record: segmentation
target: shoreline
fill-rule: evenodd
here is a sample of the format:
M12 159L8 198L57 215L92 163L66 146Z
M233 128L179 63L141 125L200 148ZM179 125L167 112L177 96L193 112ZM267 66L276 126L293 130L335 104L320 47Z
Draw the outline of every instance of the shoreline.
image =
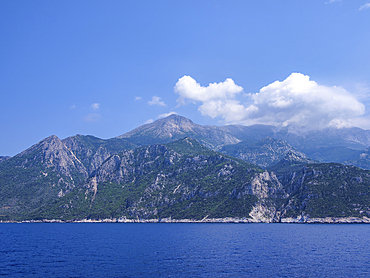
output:
M67 220L53 219L33 220L11 221L0 221L0 223L237 223L272 223L295 224L370 224L370 218L365 217L361 218L355 217L337 217L315 218L302 217L298 218L283 218L278 221L271 219L264 219L242 218L212 218L199 220L191 219L173 219L169 218L157 219L129 219L125 218L101 219L83 219Z

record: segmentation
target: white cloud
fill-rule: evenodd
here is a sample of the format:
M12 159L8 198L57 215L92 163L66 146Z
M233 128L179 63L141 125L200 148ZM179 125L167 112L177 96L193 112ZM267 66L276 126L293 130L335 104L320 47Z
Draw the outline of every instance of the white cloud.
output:
M224 82L216 83L211 83L206 87L202 86L189 76L183 76L176 84L174 90L180 96L177 100L179 105L183 105L190 101L191 102L202 102L202 105L198 108L202 115L207 115L213 118L220 116L224 118L226 122L241 121L240 115L244 113L245 107L238 101L234 99L236 95L242 92L243 88L235 84L231 78L226 79Z
M148 102L150 106L151 105L156 105L163 106L167 106L164 102L163 100L162 102L162 98L157 96L153 96L151 101Z
M225 123L242 124L248 125L255 124L268 124L278 126L286 126L306 130L319 129L331 126L336 128L350 126L357 121L365 112L365 106L361 103L352 95L344 89L340 87L330 87L319 85L307 76L300 73L293 73L283 81L276 81L260 89L259 93L248 95L249 99L248 103L242 103L234 97L243 89L241 87L233 93L213 94L209 93L207 97L199 96L199 92L203 92L209 87L202 87L194 81L191 77L186 77L191 82L180 82L181 86L178 86L181 78L175 87L175 92L180 93L179 103L184 104L186 99L195 102L202 102L198 109L202 114L213 118L220 117L224 119Z
M174 114L177 115L177 113L173 111L171 111L171 112L158 115L157 119L158 118L159 119L160 118L164 118Z
M148 124L154 122L154 120L152 119L148 119L147 122L146 120L144 124Z
M342 0L330 0L326 2L325 3L325 4L329 4L337 2L342 2Z
M202 86L198 83L190 76L182 76L176 84L174 89L180 96L176 101L180 104L185 104L187 99L193 101L199 101L206 102L211 100L220 99L224 99L233 98L237 94L243 91L243 88L235 84L233 80L229 78L223 82L217 83L211 83L206 87Z
M351 125L351 119L362 116L365 112L365 106L361 103L352 95L341 87L330 87L319 85L315 81L310 81L309 77L300 73L292 73L288 78L281 82L277 81L261 89L260 92L251 96L254 106L258 107L258 111L248 116L247 122L259 122L285 126L293 125L302 127L306 129L318 129L330 126L337 127L345 127Z
M367 3L363 5L359 8L360 12L361 10L370 8L370 3Z
M84 120L88 122L95 122L99 120L100 120L101 116L100 114L95 113L91 113L89 114L85 116L84 115Z
M135 96L135 101L142 100L142 97L138 96Z
M76 109L76 105L72 105L71 104L70 109Z
M353 126L359 127L363 129L370 129L370 116L368 115L366 116L360 117L352 119L350 121Z
M92 105L91 103L91 108L94 110L99 110L100 106L100 103L93 103Z

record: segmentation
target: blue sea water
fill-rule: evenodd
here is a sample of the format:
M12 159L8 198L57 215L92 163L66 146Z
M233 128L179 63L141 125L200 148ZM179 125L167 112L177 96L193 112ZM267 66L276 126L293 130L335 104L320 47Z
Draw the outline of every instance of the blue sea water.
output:
M72 223L25 223L21 224L0 224L0 276L19 277L370 277L370 225L362 224L210 224L172 224Z

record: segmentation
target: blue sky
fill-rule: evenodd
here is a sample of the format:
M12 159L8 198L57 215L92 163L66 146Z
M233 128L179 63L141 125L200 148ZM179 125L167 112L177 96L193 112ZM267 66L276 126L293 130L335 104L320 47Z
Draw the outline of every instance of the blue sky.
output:
M216 125L261 123L313 129L328 127L358 126L370 130L368 115L370 100L370 0L320 0L196 1L0 1L0 88L1 98L0 121L0 155L15 155L53 133L62 139L77 134L92 135L102 138L112 138L169 113L176 113L192 119L195 123Z

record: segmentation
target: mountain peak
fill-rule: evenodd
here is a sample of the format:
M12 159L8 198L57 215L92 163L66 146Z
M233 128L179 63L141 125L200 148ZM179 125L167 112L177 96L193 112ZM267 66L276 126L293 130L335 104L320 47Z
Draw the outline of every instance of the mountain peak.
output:
M43 140L17 155L15 157L23 166L28 165L34 163L39 163L43 165L43 167L50 168L54 168L62 174L68 177L72 177L73 171L80 173L83 177L88 175L84 166L81 162L69 148L55 135L51 135Z
M198 140L201 144L213 149L217 149L221 146L231 144L239 143L240 140L228 132L221 129L215 126L204 126L193 123L190 119L176 114L172 114L165 118L159 119L152 123L146 124L115 138L126 138L131 142L135 142L140 145L148 145L156 143L168 143L186 137L190 137Z
M186 133L193 132L193 129L198 126L188 119L182 116L177 115L173 114L165 118L162 118L157 120L152 123L146 124L135 129L129 132L117 137L118 138L124 138L141 137L145 136L146 137L150 136L150 137L166 139L170 138L170 139L179 134L181 137L185 137Z
M170 120L182 121L189 122L193 123L193 121L183 116L181 116L177 114L172 114L168 116L157 120L157 121Z
M55 135L52 135L44 139L17 155L18 156L26 155L39 149L44 151L49 149L52 148L56 149L55 148L59 149L63 148L64 145L60 139Z

